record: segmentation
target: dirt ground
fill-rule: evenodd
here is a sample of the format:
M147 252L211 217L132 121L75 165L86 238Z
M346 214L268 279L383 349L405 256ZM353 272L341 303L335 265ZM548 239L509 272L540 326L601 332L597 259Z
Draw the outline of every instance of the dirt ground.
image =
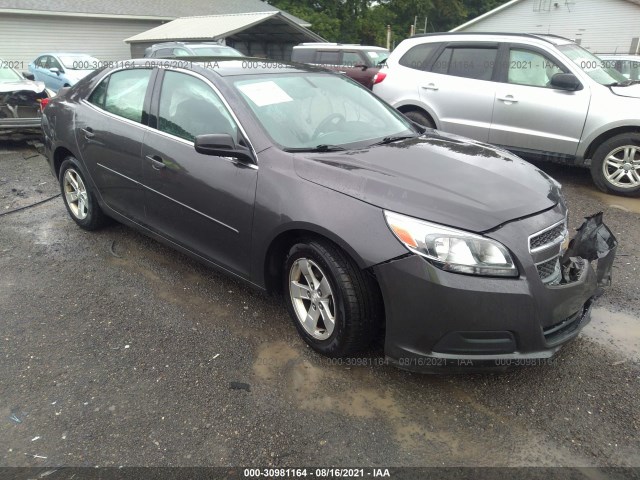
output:
M613 273L613 285L599 301L591 322L577 340L563 348L554 364L494 374L426 376L406 373L388 366L355 366L325 359L304 346L279 301L256 292L118 223L96 233L83 232L69 219L60 197L16 213L2 214L57 195L58 186L35 147L24 142L0 143L0 462L0 466L300 466L640 466L640 274L640 200L608 196L595 191L587 171L545 164L539 166L563 183L571 212L571 228L579 227L583 217L600 211L620 242Z

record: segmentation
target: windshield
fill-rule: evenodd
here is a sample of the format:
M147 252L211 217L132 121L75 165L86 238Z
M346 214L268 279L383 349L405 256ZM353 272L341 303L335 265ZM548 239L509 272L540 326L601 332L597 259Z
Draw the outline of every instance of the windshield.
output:
M379 100L364 88L341 76L318 73L271 75L267 80L263 77L247 76L235 81L234 85L273 140L285 149L312 149L320 145L352 147L361 142L365 146L387 137L403 135L415 135L413 128L400 114Z
M74 70L81 70L92 69L101 63L98 59L88 55L60 55L58 58L63 65L65 69Z
M380 64L382 62L386 61L390 53L386 50L376 50L374 51L367 51L366 53L367 55L371 60L374 65Z
M614 69L621 73L626 79L636 81L640 80L640 57L637 59L627 59L611 57L605 57L603 60L604 65Z
M236 50L230 47L225 47L208 46L204 47L189 47L194 51L196 56L228 56L232 57L239 56L243 56L243 54Z
M16 71L8 67L0 68L0 83L12 82L19 81L23 80L23 77L19 75Z
M625 82L627 79L621 74L612 68L608 68L602 60L583 48L575 44L558 45L558 49L563 53L575 64L585 72L593 80L603 85L608 85L620 82Z

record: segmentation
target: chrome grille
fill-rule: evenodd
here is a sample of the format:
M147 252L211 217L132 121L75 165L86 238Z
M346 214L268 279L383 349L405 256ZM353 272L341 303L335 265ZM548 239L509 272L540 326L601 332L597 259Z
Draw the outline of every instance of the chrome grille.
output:
M558 243L562 242L566 234L566 227L564 222L562 222L538 233L533 235L529 239L529 247L531 252L543 249Z
M546 284L553 283L559 279L561 274L560 267L559 257L555 257L551 259L536 265L537 270L540 277L542 281Z

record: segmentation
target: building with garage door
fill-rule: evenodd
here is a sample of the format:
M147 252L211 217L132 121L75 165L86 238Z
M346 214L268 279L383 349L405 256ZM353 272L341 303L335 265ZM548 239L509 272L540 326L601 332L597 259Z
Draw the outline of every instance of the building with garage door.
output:
M279 12L281 11L261 0L200 0L180 1L158 0L62 0L58 1L12 0L0 0L0 58L9 61L24 62L24 68L41 53L60 52L87 53L101 60L117 60L131 58L130 47L124 40L178 18L199 15L222 15L255 12ZM303 20L282 11L287 21L302 28L311 26Z
M640 0L512 0L493 10L453 29L452 32L503 32L556 34L573 40L594 53L640 54Z

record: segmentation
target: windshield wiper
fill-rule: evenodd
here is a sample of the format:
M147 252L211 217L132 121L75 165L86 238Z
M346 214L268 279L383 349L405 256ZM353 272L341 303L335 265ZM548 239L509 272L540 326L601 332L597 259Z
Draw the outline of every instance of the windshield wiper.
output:
M314 147L289 148L283 150L286 152L322 152L343 151L347 149L336 145L321 144Z
M399 141L412 138L415 138L420 135L412 134L414 135L401 135L384 137L381 141L372 144L369 146L383 145L388 144Z

